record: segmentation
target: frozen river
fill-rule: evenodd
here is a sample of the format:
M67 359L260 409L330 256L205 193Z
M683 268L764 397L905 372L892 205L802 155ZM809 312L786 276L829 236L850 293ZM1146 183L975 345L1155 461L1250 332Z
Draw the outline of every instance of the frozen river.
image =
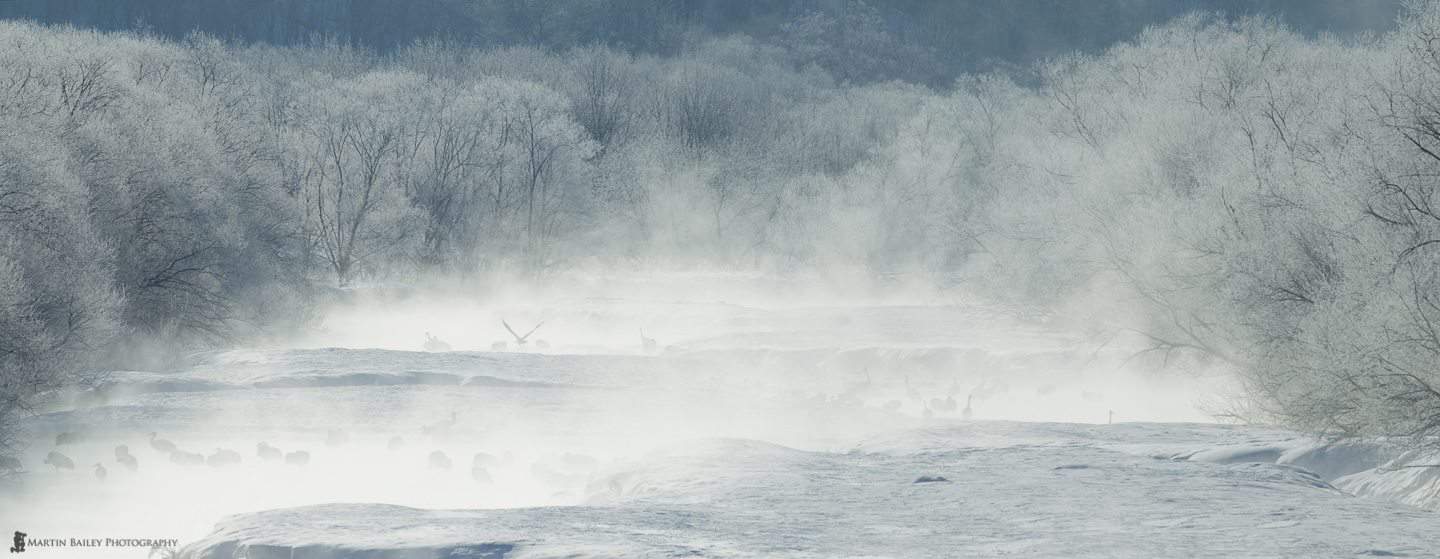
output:
M174 372L115 372L103 388L32 420L25 475L0 493L0 525L40 538L175 538L186 557L279 557L956 556L1090 557L1137 556L1433 556L1437 553L1434 469L1384 467L1418 459L1378 444L1325 446L1281 430L1207 423L1202 409L1222 379L1140 371L1078 336L966 305L894 303L836 306L577 299L505 308L404 307L405 311L337 314L318 337L281 347L203 354ZM501 319L545 323L530 344L492 351ZM31 548L36 556L143 557L149 549ZM155 447L151 434L213 463L183 465ZM453 352L420 352L426 330L451 344ZM42 463L52 449L72 459L76 469L56 471ZM139 463L134 472L115 461L115 446L124 444ZM307 464L287 464L285 454L307 452ZM80 441L54 446L60 433L75 433ZM658 342L647 352L640 331ZM238 464L212 458L238 453ZM256 446L279 449L277 461Z

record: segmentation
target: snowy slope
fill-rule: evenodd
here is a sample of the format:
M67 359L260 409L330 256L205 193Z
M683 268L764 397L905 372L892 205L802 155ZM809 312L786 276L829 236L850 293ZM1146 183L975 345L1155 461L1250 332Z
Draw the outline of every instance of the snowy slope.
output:
M1435 514L1380 500L1353 498L1306 470L1261 462L1222 464L1151 457L1119 449L1123 440L1178 447L1278 435L1239 428L1142 424L1084 427L1066 425L973 423L897 433L868 441L853 453L810 452L752 440L712 439L668 446L592 481L585 505L481 511L430 511L384 505L323 505L242 515L222 521L212 535L185 548L185 557L231 557L240 549L250 558L289 557L292 549L309 557L452 557L781 556L790 557L855 556L1194 557L1267 557L1433 556L1440 552L1440 541L1433 537ZM947 482L914 483L921 476L943 476Z

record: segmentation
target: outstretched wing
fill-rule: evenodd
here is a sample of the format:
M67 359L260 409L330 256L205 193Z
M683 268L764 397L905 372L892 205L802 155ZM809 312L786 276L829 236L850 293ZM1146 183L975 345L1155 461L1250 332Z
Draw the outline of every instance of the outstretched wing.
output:
M530 330L526 335L519 339L523 340L527 338L537 330L540 326L544 324L544 321L540 321L537 325Z
M511 335L518 341L522 341L525 339L517 334L513 328L505 321L502 318L502 324Z

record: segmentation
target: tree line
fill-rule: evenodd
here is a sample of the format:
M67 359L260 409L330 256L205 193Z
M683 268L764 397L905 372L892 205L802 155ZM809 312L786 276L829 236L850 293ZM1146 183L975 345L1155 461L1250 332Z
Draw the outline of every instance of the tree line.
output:
M1002 69L1024 72L1031 61L1074 51L1095 53L1144 29L1192 11L1221 11L1230 17L1275 16L1305 34L1329 32L1345 35L1389 29L1403 0L1090 0L1081 3L1064 0L943 0L547 0L266 0L189 0L179 3L168 0L8 0L0 3L0 19L31 19L44 24L67 24L110 31L144 30L178 41L194 30L235 42L302 46L321 36L352 46L388 53L419 40L441 38L466 47L495 48L528 45L560 50L599 44L638 54L671 56L708 37L741 34L779 48L803 64L815 64L843 81L866 83L896 79L946 88L958 75Z

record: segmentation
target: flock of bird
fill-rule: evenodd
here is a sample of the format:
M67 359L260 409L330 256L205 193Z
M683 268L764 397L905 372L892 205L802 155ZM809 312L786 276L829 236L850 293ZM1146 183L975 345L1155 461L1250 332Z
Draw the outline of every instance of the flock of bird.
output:
M148 434L149 446L157 453L168 456L169 462L184 466L196 466L207 465L216 469L242 463L243 459L240 453L231 449L217 448L209 455L188 451L180 448L172 441L159 437L155 431ZM261 461L270 462L282 461L288 465L304 466L310 463L311 455L309 451L303 450L285 452L263 441L256 445L256 455ZM76 469L74 460L60 451L60 447L80 442L83 438L79 433L65 432L57 435L55 439L55 448L48 452L43 463L56 471ZM137 472L139 468L139 459L131 453L128 445L122 444L114 448L115 462L130 472ZM333 429L326 433L326 446L338 446L348 442L348 435L343 430ZM16 473L24 468L19 459L12 457L0 457L0 469ZM108 476L108 471L102 462L94 465L94 477L103 482Z
M905 376L904 383L906 398L918 404L923 418L929 420L940 414L953 414L958 410L961 418L969 420L974 417L974 390L967 395L962 409L956 396L963 390L953 379L944 397L926 398ZM180 449L173 442L159 438L153 431L149 436L149 444L155 451L168 456L171 462L182 465L207 465L218 468L241 463L242 456L233 450L218 448L209 456ZM261 461L303 466L311 462L311 454L305 450L285 452L263 441L256 445L256 455ZM863 380L850 383L837 398L820 397L824 403L843 403L860 404L878 389L867 368ZM75 465L72 459L59 451L58 447L79 442L83 437L80 433L64 432L55 437L56 450L49 451L44 462L56 470L73 470ZM487 469L502 463L501 459L485 453L478 453L472 458L471 477L480 482L488 483L494 480ZM448 436L459 418L453 411L448 418L420 427L421 434L430 437ZM114 449L115 462L132 473L138 470L138 460L123 443ZM450 470L453 466L453 460L443 451L436 450L427 455L427 465L433 469ZM520 334L504 319L501 324L513 338L516 346L524 347L544 322L538 323L524 334ZM325 445L336 448L349 442L349 435L343 430L333 429L326 432ZM450 351L452 346L427 331L424 350L434 352ZM22 464L14 457L0 456L0 473L21 471ZM647 354L660 350L656 339L646 336L642 328L640 332L640 347ZM393 452L405 447L405 439L397 435L387 441L386 448ZM884 410L897 413L904 404L900 399L890 399L880 406ZM94 475L102 481L109 475L103 463L96 463ZM491 347L496 350L505 350L509 345L503 341L497 341ZM536 348L547 349L550 345L543 340L535 340ZM534 472L537 476L546 477L543 468Z
M974 417L974 406L975 393L973 389L967 396L962 410L956 396L963 391L957 380L953 380L944 397L934 397L928 398L911 383L909 376L905 376L904 381L906 399L916 403L921 410L921 416L927 420L932 419L938 414L953 414L958 410L962 419L969 420ZM871 377L867 368L864 380L850 383L835 401L859 404L865 400L867 395L873 396L878 392L882 392ZM891 412L898 412L905 405L901 399L890 399L881 404L881 409Z
M543 325L544 321L538 323L523 335L518 333L508 322L502 319L502 324L505 329L512 337L517 348L523 349L530 341L531 336ZM452 350L452 346L429 332L425 332L426 339L422 346L426 352L447 352ZM492 343L490 347L492 351L508 351L509 343L503 340L499 340ZM552 346L544 339L536 339L534 343L536 348L540 350L547 350Z
M523 335L502 319L502 325L512 338L516 348L523 349L528 345L533 334L543 325L544 321L538 323ZM425 340L421 347L428 352L451 352L453 346L429 332L425 332ZM640 332L640 346L644 353L655 353L659 351L660 345L656 339L645 335L643 329ZM511 342L503 340L496 340L490 345L490 349L497 352L509 350ZM552 347L546 340L536 338L534 342L534 347L539 350L547 350Z
M243 457L237 452L229 449L217 448L210 456L181 449L171 441L158 437L158 433L152 432L148 434L149 445L154 451L167 456L170 462L180 465L208 465L214 467L222 467L240 463ZM75 461L58 448L80 442L84 438L80 433L64 432L55 436L55 448L48 452L43 463L56 470L75 470ZM114 447L114 459L116 464L131 472L137 472L139 468L139 460L130 450L128 445L122 444ZM103 482L108 476L109 471L101 461L94 464L94 476ZM18 459L10 458L16 471L20 468Z
M148 444L157 455L167 456L170 462L183 466L209 466L213 468L222 468L243 463L243 457L238 451L218 447L209 455L184 450L171 440L159 437L158 433L152 431L148 436ZM311 453L306 450L285 451L265 441L256 443L255 455L261 462L281 462L293 466L307 466L311 461ZM55 436L55 447L47 453L43 463L56 471L76 469L75 461L60 449L83 441L84 435L74 432L64 432ZM469 476L477 482L487 484L495 482L490 469L511 464L514 456L507 452L503 457L481 452L472 457ZM458 422L458 413L452 412L448 418L420 427L421 434L434 438L448 435ZM114 448L114 463L132 473L139 471L140 462L127 445L121 444ZM434 450L427 455L426 464L432 470L451 470L455 463L448 454L440 450ZM347 444L351 438L344 430L332 429L325 433L325 446L336 447ZM19 459L7 456L0 458L0 470L12 473L23 471L23 466ZM531 472L541 479L563 477L560 472L537 462ZM585 455L567 454L562 457L563 463L595 466L599 463ZM393 452L406 447L405 438L397 435L387 440L386 449ZM109 476L109 470L102 461L94 464L94 477L103 483Z
M969 420L974 417L974 391L967 395L963 409L959 404L957 396L961 391L957 381L953 381L944 398L934 397L927 399L912 386L907 375L905 382L907 399L918 403L923 418L929 420L940 414L954 414L958 410L962 419ZM833 402L859 404L864 400L859 395L875 387L867 368L865 372L866 380L850 384ZM516 346L523 347L528 343L528 339L543 325L543 320L522 336L502 318L502 325L514 339ZM432 352L450 351L452 346L427 332L424 350ZM640 347L645 354L656 353L660 347L657 339L646 336L642 328L640 334ZM905 405L900 399L891 399L880 406L883 410L897 412ZM496 341L490 346L493 351L506 351L510 345L504 341ZM551 346L543 340L538 340L535 347L546 350ZM822 395L819 399L831 404L831 399Z
M890 389L875 382L866 369L863 380L848 383L838 394L832 395L822 392L813 393L809 396L800 395L800 400L810 406L819 407L859 408L867 406L867 402L878 401L892 393ZM927 420L933 419L939 414L954 414L958 410L962 419L971 420L975 414L973 407L976 395L981 389L978 387L969 394L962 410L956 397L962 390L957 381L953 381L944 398L936 397L926 399L923 393L914 387L907 376L904 380L906 399L915 403L915 407L921 410L921 416ZM899 413L906 403L897 398L884 401L878 408L893 413Z

